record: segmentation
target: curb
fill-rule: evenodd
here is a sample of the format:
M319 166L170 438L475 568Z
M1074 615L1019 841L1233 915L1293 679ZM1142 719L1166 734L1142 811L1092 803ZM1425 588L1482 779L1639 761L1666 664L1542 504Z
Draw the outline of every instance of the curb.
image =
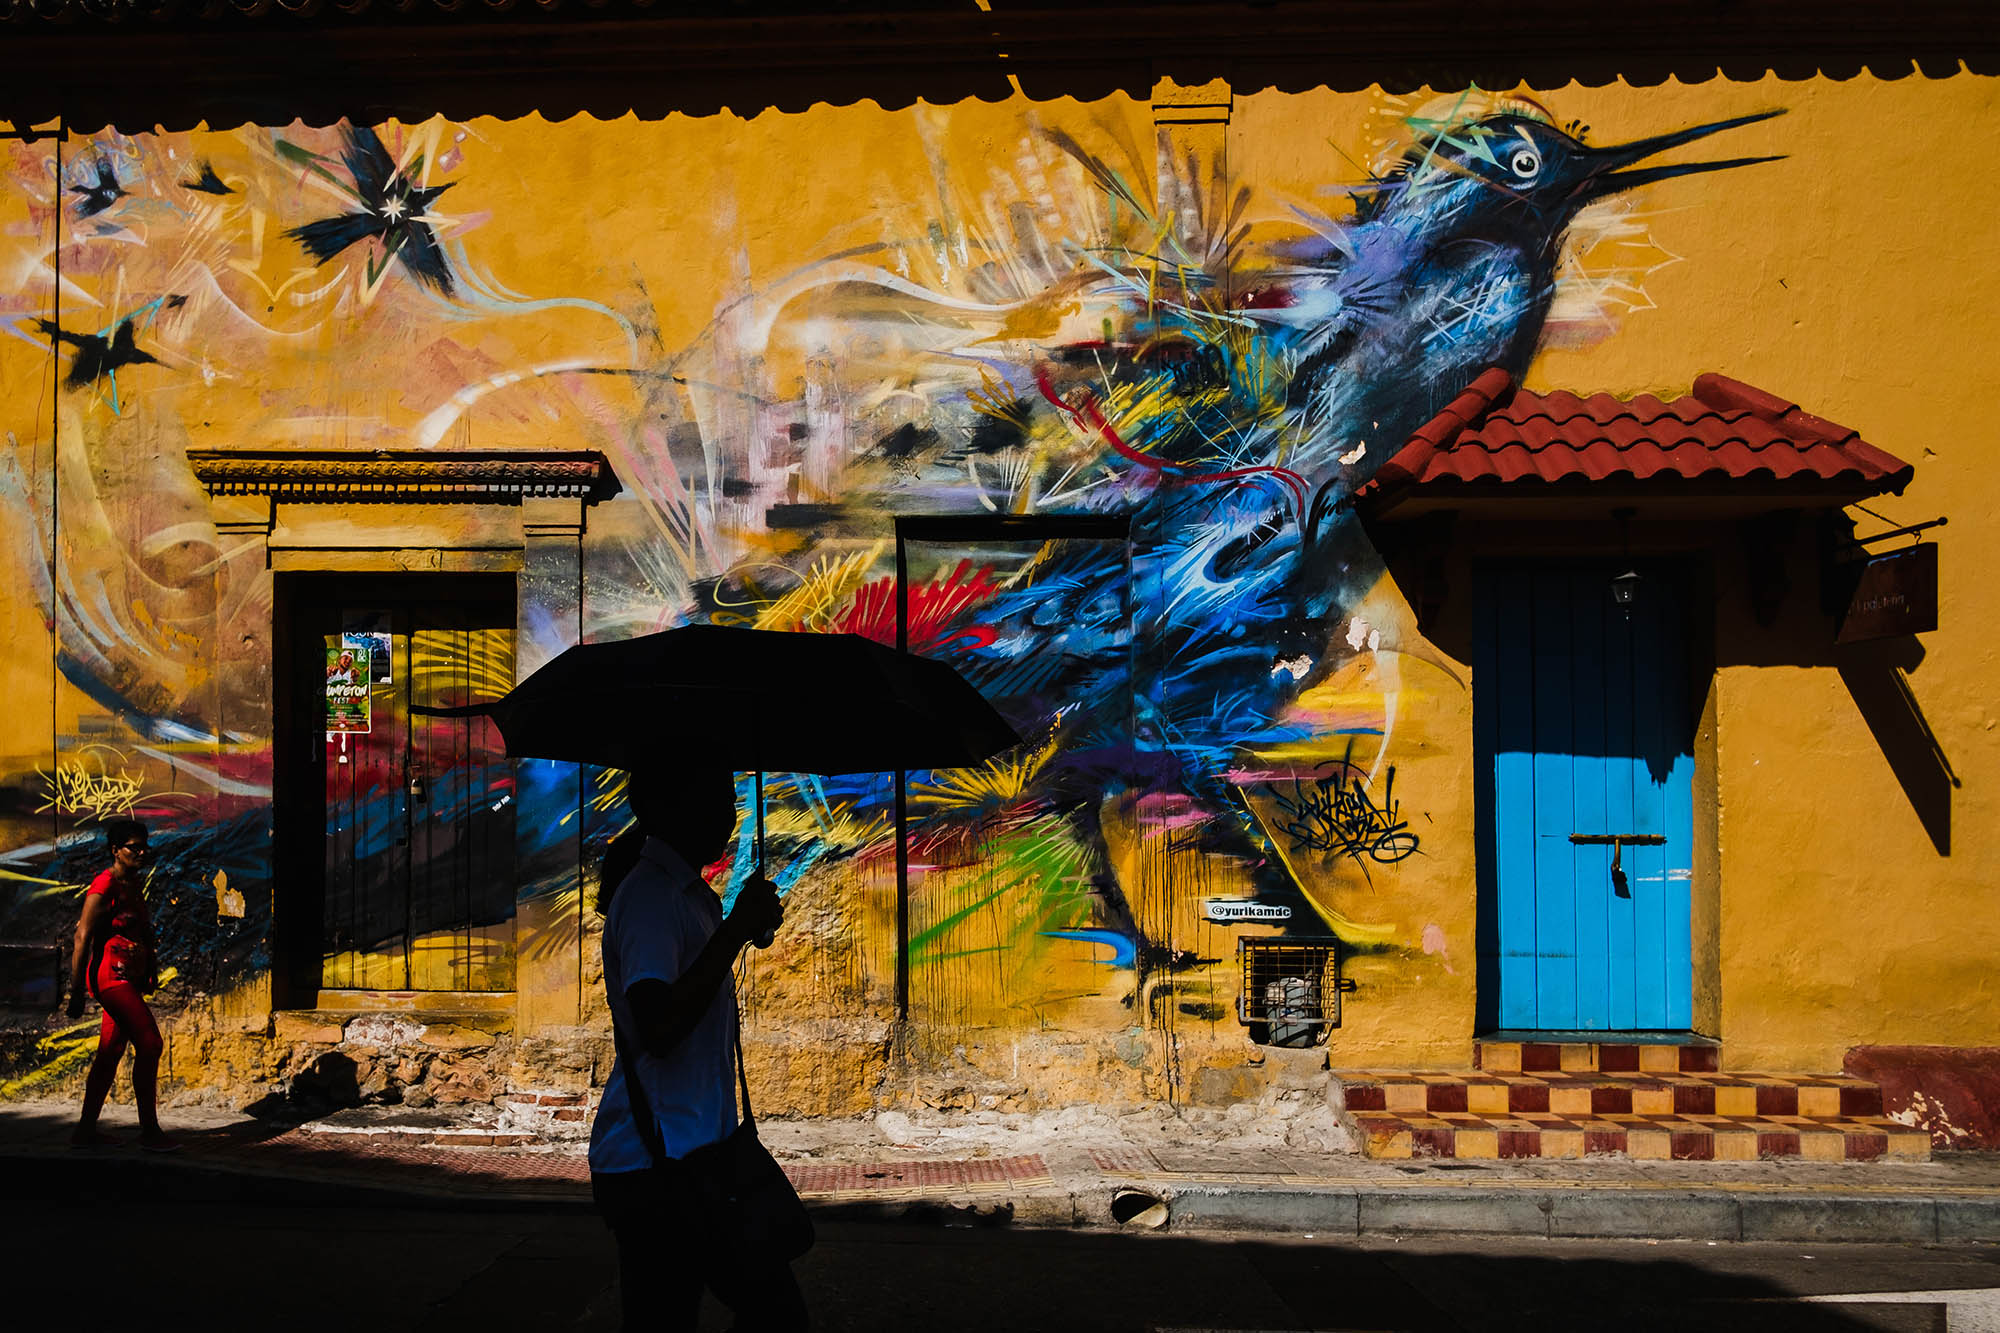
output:
M1575 1186L1445 1189L1440 1188L1354 1187L1304 1189L1273 1186L1250 1188L1192 1183L1158 1192L1168 1205L1167 1231L1295 1232L1341 1238L1463 1235L1588 1239L1957 1243L2000 1242L2000 1190L1957 1194L1746 1191L1723 1188L1596 1189Z

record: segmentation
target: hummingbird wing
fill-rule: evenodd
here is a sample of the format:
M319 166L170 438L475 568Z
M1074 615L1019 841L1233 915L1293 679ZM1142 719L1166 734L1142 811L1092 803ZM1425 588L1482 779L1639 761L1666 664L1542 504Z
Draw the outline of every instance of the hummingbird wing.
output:
M42 319L37 321L38 326L54 344L67 343L75 348L70 367L64 381L65 387L73 390L88 386L104 372L108 344L106 340L96 335L74 333L61 329L55 321Z
M193 180L182 181L182 187L188 190L218 195L226 195L235 192L221 180L211 162L204 160L201 164L197 175Z
M382 233L386 229L383 220L369 213L350 213L306 223L286 230L285 235L296 240L314 259L316 264L323 264L350 246L368 237Z
M395 163L374 130L367 126L349 126L346 132L347 145L341 157L354 181L356 193L371 212L378 211L386 200L388 188L396 174Z
M124 365L147 363L158 364L158 358L136 347L134 326L131 319L127 318L119 324L115 330L104 360L104 369L113 370Z
M79 348L83 347L89 335L81 335L62 329L55 321L48 319L38 319L36 322L39 329L55 343L68 343Z
M449 297L452 292L452 272L444 260L444 250L438 246L438 233L426 222L410 218L394 234L392 245L402 263L419 282Z

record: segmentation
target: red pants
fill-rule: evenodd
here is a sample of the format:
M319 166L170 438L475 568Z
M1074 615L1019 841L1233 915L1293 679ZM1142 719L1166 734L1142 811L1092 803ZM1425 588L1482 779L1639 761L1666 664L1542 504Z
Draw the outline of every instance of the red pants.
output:
M163 1048L163 1042L156 1023L136 986L129 983L118 983L98 989L97 998L103 1010L100 1026L99 1055L114 1064L121 1057L128 1042L134 1047L136 1060L156 1062Z
M128 1043L134 1048L133 1091L142 1128L157 1134L156 1106L157 1068L164 1044L157 1026L137 987L126 981L99 988L95 995L103 1009L98 1050L87 1078L83 1123L94 1124Z

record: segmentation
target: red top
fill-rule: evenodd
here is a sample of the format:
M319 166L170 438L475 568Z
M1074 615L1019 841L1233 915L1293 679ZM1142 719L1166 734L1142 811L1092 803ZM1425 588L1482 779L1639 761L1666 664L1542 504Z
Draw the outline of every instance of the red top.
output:
M1861 496L1900 490L1911 479L1912 466L1859 438L1854 430L1808 414L1790 401L1718 374L1700 375L1689 396L1666 400L1645 393L1626 400L1608 394L1536 393L1519 388L1504 369L1485 371L1439 415L1418 430L1356 494L1357 500L1394 492L1469 494L1492 489L1515 490L1553 483L1744 482L1851 490Z
M92 880L86 891L86 895L110 894L110 915L90 970L93 991L122 981L143 986L150 978L153 964L146 941L149 937L147 913L143 899L137 891L116 882L112 870L107 869Z

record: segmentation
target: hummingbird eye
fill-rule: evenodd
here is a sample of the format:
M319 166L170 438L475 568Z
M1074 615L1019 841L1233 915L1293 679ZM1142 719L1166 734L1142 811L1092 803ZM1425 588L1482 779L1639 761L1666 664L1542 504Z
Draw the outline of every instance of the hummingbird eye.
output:
M1531 148L1523 147L1516 150L1509 159L1508 165L1515 175L1522 180L1528 180L1537 175L1542 164L1539 154Z

